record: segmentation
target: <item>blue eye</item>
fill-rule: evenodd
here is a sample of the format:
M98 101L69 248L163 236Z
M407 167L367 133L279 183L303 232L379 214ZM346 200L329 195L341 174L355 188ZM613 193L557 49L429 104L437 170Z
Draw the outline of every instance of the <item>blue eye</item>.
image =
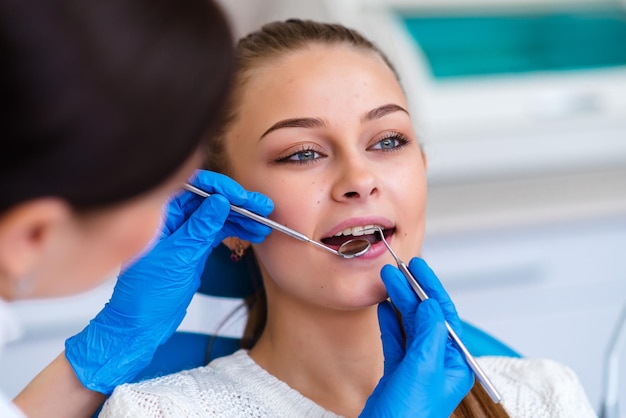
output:
M315 159L316 155L320 155L319 154L312 150L304 150L294 154L289 158L290 160L303 161L309 161Z
M312 163L323 157L323 155L316 151L312 149L303 149L283 157L277 159L274 161L278 163L299 164L305 164Z
M386 151L393 151L398 149L404 146L409 142L406 137L398 133L392 133L387 136L381 139L369 148L372 149Z

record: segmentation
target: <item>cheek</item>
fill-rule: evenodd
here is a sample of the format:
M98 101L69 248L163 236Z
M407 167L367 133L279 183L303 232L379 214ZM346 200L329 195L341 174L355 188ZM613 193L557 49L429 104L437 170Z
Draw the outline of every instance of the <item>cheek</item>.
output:
M391 170L395 175L391 178L384 180L386 195L393 203L394 211L398 228L394 239L398 254L403 259L408 260L420 253L425 231L427 191L426 174L421 157L419 165L415 163L415 158L411 158L396 166Z
M263 170L249 170L249 172L234 177L244 188L262 193L272 199L274 203L274 210L268 217L277 222L310 236L312 229L317 222L322 205L329 193L323 181L319 176L288 174L279 171Z
M134 212L125 218L123 222L119 222L117 228L117 234L114 238L118 248L117 257L123 262L138 255L142 251L147 250L158 237L158 233L162 222L162 212L160 206L154 205L143 210Z
M277 222L293 229L309 237L313 235L312 229L317 222L319 215L319 204L315 204L315 199L310 192L302 192L303 188L291 188L284 187L282 191L289 190L289 193L275 194L279 198L274 200L275 208L270 217ZM273 231L258 247L259 258L267 265L269 270L273 271L276 269L280 270L285 266L291 264L284 261L288 260L299 260L296 265L300 263L303 257L308 255L315 256L319 250L312 245L301 241L277 231ZM273 195L268 192L269 197Z

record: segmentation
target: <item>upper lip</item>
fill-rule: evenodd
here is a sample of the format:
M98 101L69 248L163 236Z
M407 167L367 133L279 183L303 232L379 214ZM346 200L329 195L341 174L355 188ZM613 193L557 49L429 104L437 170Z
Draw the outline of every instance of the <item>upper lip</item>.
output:
M351 228L359 226L368 226L370 225L379 226L384 229L394 228L394 223L390 220L384 217L378 216L368 216L364 217L360 217L352 218L345 220L334 226L322 235L322 239L331 237L348 228Z

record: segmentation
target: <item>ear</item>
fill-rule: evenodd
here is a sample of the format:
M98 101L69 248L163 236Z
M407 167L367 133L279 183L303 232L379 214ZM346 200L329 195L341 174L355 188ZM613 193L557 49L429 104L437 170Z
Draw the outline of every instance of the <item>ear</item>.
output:
M0 280L4 282L13 282L14 286L21 280L25 279L34 269L40 259L52 232L60 224L64 222L71 216L72 212L68 204L60 198L41 198L23 203L0 215ZM3 286L11 283L2 283Z
M242 240L240 238L236 237L227 237L221 242L232 251L239 249L246 251L251 245L252 244L248 241Z
M229 248L231 251L230 259L233 261L240 261L252 243L241 239L237 237L226 237L222 242L225 246Z

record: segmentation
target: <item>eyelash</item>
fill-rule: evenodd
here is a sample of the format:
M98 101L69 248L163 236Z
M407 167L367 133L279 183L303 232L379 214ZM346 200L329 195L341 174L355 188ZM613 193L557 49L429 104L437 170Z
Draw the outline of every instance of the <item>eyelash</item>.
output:
M275 159L274 162L278 164L286 164L303 165L312 164L318 161L320 158L319 156L325 157L326 155L309 146L304 146L296 151L282 157ZM404 135L397 132L391 132L386 134L373 145L377 145L386 140L392 139L397 141L397 145L392 148L386 148L374 149L373 146L368 147L368 151L372 149L383 152L395 152L407 145L411 141ZM311 152L319 155L316 158L307 160L292 160L296 155Z
M379 139L377 141L374 145L377 145L386 140L392 139L396 141L398 145L392 148L382 148L377 150L383 152L395 152L399 150L409 144L410 140L404 135L398 132L389 132ZM372 147L367 148L372 150Z
M312 160L292 160L296 155L308 152L312 152L319 155L326 156L314 148L309 146L303 145L301 148L282 157L275 159L274 162L280 164L284 164L305 165L314 163L320 158L318 157Z

